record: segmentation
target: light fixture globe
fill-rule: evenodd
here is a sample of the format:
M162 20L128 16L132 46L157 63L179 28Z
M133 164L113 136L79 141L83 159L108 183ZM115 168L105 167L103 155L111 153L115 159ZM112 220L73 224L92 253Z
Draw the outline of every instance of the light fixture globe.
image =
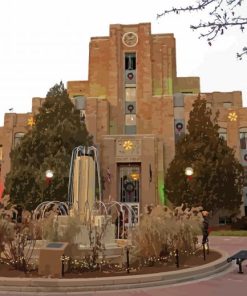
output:
M185 175L188 176L192 176L194 172L192 167L187 167L185 170Z
M54 174L52 170L46 170L45 174L46 178L50 178L49 179L53 178Z

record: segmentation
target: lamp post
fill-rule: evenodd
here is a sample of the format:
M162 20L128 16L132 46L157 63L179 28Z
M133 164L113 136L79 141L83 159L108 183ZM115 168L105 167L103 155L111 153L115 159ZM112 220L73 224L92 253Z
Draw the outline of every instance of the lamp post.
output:
M51 182L54 175L54 172L51 170L49 169L45 171L45 181L42 187L42 201L44 201L44 191L46 187L46 186L50 185Z
M45 175L48 180L51 181L52 177L53 179L54 174L55 173L51 170L46 170Z
M187 178L186 185L186 189L185 196L188 196L184 199L191 200L191 198L192 194L190 181L192 180L192 177L194 173L194 171L192 167L186 167L185 170L185 174Z

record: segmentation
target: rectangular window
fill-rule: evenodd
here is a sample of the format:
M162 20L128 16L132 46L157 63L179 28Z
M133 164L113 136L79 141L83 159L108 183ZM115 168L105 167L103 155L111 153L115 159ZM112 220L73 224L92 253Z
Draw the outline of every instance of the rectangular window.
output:
M224 102L223 105L224 108L228 109L232 107L232 102Z
M175 93L173 97L173 101L174 107L184 107L184 95L181 93Z
M136 126L134 125L132 126L125 126L125 134L127 135L131 135L136 134Z
M136 114L126 114L125 117L125 134L136 134Z
M246 188L247 184L247 166L242 167L244 168L244 185Z
M15 132L14 141L14 147L15 147L19 144L21 140L24 135L25 134L21 132L17 132L16 134Z
M184 137L185 133L185 127L184 129L185 124L184 119L175 119L174 122L175 139L175 144Z
M227 141L227 129L226 128L222 128L220 127L218 131L219 135L219 137L225 139L223 140Z
M243 149L247 149L247 132L240 132L240 148Z
M86 99L84 96L74 96L73 98L75 102L75 108L79 110L83 110L85 109Z
M231 222L231 217L226 216L222 216L222 218L220 215L219 220L219 224L222 225L227 225L231 224L232 220Z
M136 101L136 88L134 87L129 87L125 88L125 101Z
M125 125L127 126L131 126L136 125L136 115L134 114L126 114L125 117Z
M125 66L124 64L125 72L125 84L132 85L136 84L136 54L134 53L125 53Z
M80 120L81 122L85 122L86 114L85 110L80 110Z
M0 146L0 161L2 161L3 157L3 150L2 152L3 148L1 144Z
M136 70L136 54L134 53L126 53L125 56L125 70Z

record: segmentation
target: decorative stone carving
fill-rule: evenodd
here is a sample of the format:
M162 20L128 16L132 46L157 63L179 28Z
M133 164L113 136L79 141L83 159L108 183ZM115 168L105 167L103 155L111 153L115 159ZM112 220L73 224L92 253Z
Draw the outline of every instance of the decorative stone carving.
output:
M140 156L141 154L141 140L139 139L129 139L125 138L127 139L118 139L116 142L116 156L127 156L125 157L132 156Z
M122 41L125 46L130 47L134 47L138 42L138 37L136 33L132 32L128 32L124 34L122 38Z

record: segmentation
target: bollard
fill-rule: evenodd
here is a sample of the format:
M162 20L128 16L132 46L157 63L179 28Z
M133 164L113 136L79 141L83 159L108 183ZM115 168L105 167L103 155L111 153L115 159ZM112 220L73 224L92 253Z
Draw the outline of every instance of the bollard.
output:
M206 259L206 253L205 244L203 244L203 254L204 262Z
M127 272L128 274L130 272L129 263L129 249L127 246L126 251L126 258Z
M209 242L207 240L207 254L209 254Z
M179 268L179 253L177 248L175 252L175 257L176 267Z
M64 266L65 256L63 253L62 258L62 277L64 277Z

